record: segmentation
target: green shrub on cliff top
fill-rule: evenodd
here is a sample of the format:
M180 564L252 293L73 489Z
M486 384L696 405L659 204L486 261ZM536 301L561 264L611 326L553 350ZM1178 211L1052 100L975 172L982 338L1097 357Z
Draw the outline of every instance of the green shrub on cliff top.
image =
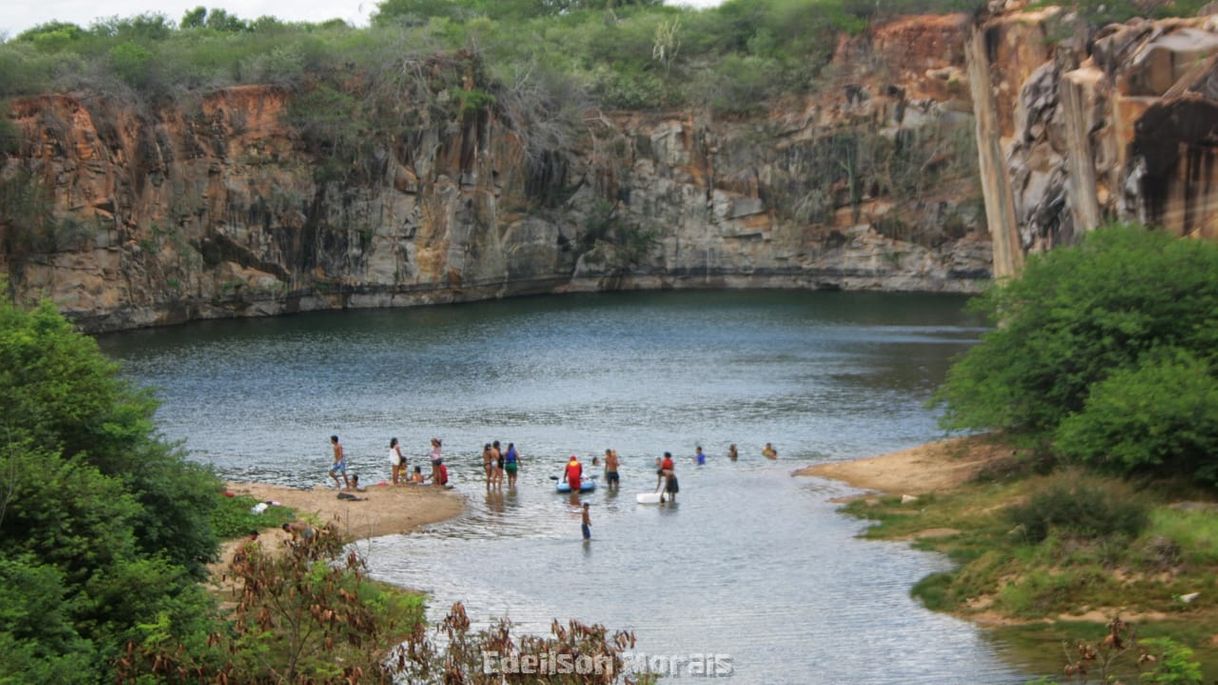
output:
M946 406L942 424L951 429L998 429L1029 435L1046 445L1055 437L1062 454L1125 472L1137 469L1192 473L1211 480L1216 469L1208 464L1218 439L1218 420L1213 417L1218 346L1218 244L1183 239L1160 232L1129 226L1103 229L1088 235L1080 245L1033 256L1021 277L994 285L973 305L998 326L953 366L936 399Z
M350 84L353 71L369 73L400 67L403 55L472 50L479 53L494 73L531 73L540 65L563 74L607 107L656 108L691 103L739 107L739 101L724 94L736 91L754 98L808 90L831 55L837 33L859 33L874 19L901 13L975 10L977 0L903 0L897 4L844 0L730 0L719 7L700 9L665 5L657 0L386 0L379 5L370 28L357 29L336 21L317 23L283 22L267 16L249 22L220 10L190 9L177 26L160 13L102 20L86 28L58 21L33 28L0 45L0 96L30 94L52 90L79 90L128 96L122 87L155 98L174 97L187 90L256 82L308 87L318 80ZM296 60L303 52L320 59ZM749 81L733 89L733 80Z

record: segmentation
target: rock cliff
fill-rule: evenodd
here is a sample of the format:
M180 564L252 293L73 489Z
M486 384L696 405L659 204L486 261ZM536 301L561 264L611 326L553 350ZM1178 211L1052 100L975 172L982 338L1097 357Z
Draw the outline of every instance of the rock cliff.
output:
M1091 28L1079 17L1058 7L1024 8L1024 3L1007 1L992 5L991 14L974 26L967 43L972 95L976 106L982 182L994 248L994 272L998 276L1017 273L1026 253L1074 242L1080 234L1109 221L1136 221L1191 237L1218 238L1218 183L1214 177L1215 145L1218 141L1218 16L1147 20Z
M0 213L0 272L8 272L10 296L24 302L48 297L88 330L113 330L205 318L264 315L329 308L397 306L560 291L690 287L755 287L973 291L990 275L990 245L981 202L965 56L969 16L906 17L839 40L833 59L810 96L772 103L764 114L723 119L706 112L589 112L576 141L564 148L539 149L492 104L443 108L338 173L292 121L295 93L268 86L233 87L165 107L136 107L88 94L50 94L11 102L11 121L21 135L5 156L1 177L7 210Z

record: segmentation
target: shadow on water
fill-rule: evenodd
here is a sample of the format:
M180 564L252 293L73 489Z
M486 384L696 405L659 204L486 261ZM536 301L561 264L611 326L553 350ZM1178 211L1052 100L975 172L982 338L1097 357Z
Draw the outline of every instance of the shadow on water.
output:
M373 483L385 474L388 437L400 438L411 465L424 462L430 436L442 436L451 476L470 504L464 516L417 534L377 539L367 546L376 577L431 592L433 617L459 599L477 621L506 614L524 630L546 631L552 618L576 618L637 631L640 651L663 655L728 654L734 666L733 683L1016 683L1023 679L1000 662L983 636L970 625L927 611L908 596L913 582L947 566L944 559L896 544L856 539L864 524L839 516L828 499L849 492L839 485L788 475L798 465L904 448L940 436L924 403L948 364L981 333L956 296L756 292L752 293L648 293L540 298L421 309L317 314L267 320L216 322L104 337L101 343L139 382L156 386L164 403L157 420L167 437L186 440L195 458L212 463L226 476L301 485L323 482L329 433L342 436L353 469ZM550 476L558 474L567 455L601 455L607 446L621 453L621 491L557 495ZM517 489L485 492L480 447L493 439L516 442L523 460ZM681 488L678 505L639 505L634 495L656 490L654 459L664 449L675 452ZM593 539L585 544L580 534L580 503L589 502ZM711 456L703 468L689 465L695 445ZM782 457L769 463L759 451L772 440ZM723 457L729 442L740 446L739 462Z

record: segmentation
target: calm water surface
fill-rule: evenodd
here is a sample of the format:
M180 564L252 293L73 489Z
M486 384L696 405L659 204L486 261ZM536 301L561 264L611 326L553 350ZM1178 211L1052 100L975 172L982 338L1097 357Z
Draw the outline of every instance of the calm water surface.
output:
M948 567L942 558L893 544L855 539L863 524L837 514L830 498L850 492L841 485L788 475L801 464L856 457L914 445L941 435L924 403L950 363L980 332L958 297L846 293L656 293L549 297L431 308L315 314L273 319L215 322L107 336L100 342L138 381L159 388L159 427L228 477L306 486L324 482L330 433L342 436L355 470L370 482L387 476L385 449L390 436L400 437L412 462L423 463L429 437L441 435L455 482L471 503L465 516L415 535L385 537L365 544L377 577L433 592L434 616L459 598L478 620L506 614L524 630L546 631L552 617L572 617L636 631L641 653L678 656L700 653L730 654L736 683L1017 683L1024 679L999 661L992 646L970 625L926 611L908 597L909 586L928 573ZM550 489L565 455L601 453L608 446L622 454L622 495L590 494L594 541L580 542L578 507ZM480 445L494 439L516 442L525 460L518 492L487 497L480 481ZM653 460L664 449L676 453L682 492L676 507L637 506L633 494L655 488ZM711 463L695 468L688 459L697 444L706 447ZM776 464L758 456L763 443L772 440L782 456ZM731 441L740 446L740 462L730 463L722 456Z

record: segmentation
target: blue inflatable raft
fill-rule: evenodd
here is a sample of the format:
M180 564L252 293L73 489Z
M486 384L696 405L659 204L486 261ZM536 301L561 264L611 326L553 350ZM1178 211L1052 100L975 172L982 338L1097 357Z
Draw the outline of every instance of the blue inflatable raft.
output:
M597 486L595 479L581 479L580 486L580 493L594 492ZM571 488L569 483L565 481L560 481L556 483L555 489L556 493L563 494L571 493Z

